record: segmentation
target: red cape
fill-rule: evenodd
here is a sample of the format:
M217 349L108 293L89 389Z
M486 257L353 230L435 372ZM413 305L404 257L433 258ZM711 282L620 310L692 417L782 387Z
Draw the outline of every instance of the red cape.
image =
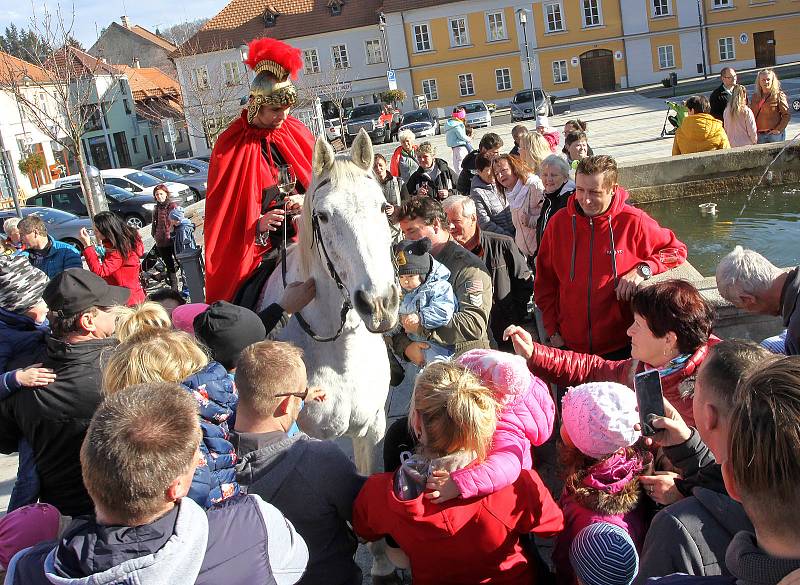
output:
M261 143L262 138L275 144L287 163L292 165L299 183L307 190L310 182L314 138L308 129L296 118L289 116L278 130L265 130L253 127L247 121L247 110L219 136L212 153L208 178L204 231L206 280L206 303L212 303L218 300L230 301L241 284L259 264L262 256L269 248L255 244L257 223L261 215L262 190L276 184L276 177L262 154Z

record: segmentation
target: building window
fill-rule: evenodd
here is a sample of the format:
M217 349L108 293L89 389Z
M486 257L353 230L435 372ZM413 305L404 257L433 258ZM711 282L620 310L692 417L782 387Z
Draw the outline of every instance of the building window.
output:
M507 91L512 89L512 85L510 72L510 68L501 68L495 70L496 84L497 91Z
M329 0L328 5L329 9L332 16L338 16L342 14L343 7L344 1L342 0Z
M669 69L675 67L674 53L674 49L672 45L665 45L663 46L658 46L657 51L658 49L659 69Z
M667 16L671 15L671 0L653 0L653 17L660 17Z
M731 0L713 0L713 9L727 8L731 8L733 6Z
M224 62L223 65L223 69L225 81L225 85L229 87L239 85L241 81L239 66L237 62Z
M209 81L209 77L207 68L206 66L198 68L194 68L191 73L192 79L192 83L195 89L202 90L209 89L210 86Z
M735 53L734 42L733 37L726 37L718 39L719 52L720 60L722 61L735 59Z
M367 64L374 64L383 63L384 61L381 44L379 40L368 40L365 42L366 52L366 60Z
M160 151L161 149L161 143L159 134L155 134L154 136L156 147L156 149Z
M346 69L350 67L346 44L340 44L331 46L331 51L334 69Z
M487 13L487 22L488 32L487 37L490 42L495 41L506 40L507 37L506 31L503 12Z
M138 144L138 140L135 136L131 139L132 147L134 154L138 154L139 152Z
M583 19L584 27L601 26L601 20L599 0L583 0Z
M469 41L467 29L466 19L463 17L449 19L449 28L451 47L469 46Z
M304 67L304 74L315 74L320 72L319 59L317 49L306 49L303 51Z
M552 61L553 80L555 84L564 83L569 81L568 75L567 60Z
M415 52L423 52L432 50L430 38L430 30L428 24L421 24L413 26L414 34Z
M475 95L473 75L470 73L466 74L460 74L458 77L460 94L462 97Z
M130 106L129 102L127 99L123 99L123 104L125 112L127 115L131 115L132 112Z
M422 81L422 85L423 93L428 101L433 101L438 100L438 88L436 79L427 79Z
M546 32L550 33L555 32L564 31L564 25L562 9L560 3L551 3L544 6L545 10Z

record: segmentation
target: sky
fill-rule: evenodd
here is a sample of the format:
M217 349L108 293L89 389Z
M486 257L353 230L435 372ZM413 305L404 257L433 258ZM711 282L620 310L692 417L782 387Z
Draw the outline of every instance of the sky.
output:
M165 0L75 0L57 3L51 0L44 2L40 0L0 0L0 33L13 22L20 28L30 28L33 16L41 23L45 10L49 9L53 14L59 6L67 26L72 19L73 7L75 15L71 34L76 38L88 49L96 40L100 30L114 21L120 22L120 17L124 14L128 16L132 24L137 24L153 31L157 28L205 17L209 18L215 15L227 4L227 0L194 0L190 2L169 2Z

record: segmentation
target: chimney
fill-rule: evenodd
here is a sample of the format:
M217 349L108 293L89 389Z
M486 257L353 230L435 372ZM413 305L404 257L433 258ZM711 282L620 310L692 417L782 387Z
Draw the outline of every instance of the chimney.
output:
M130 23L128 17L123 15L121 18L122 26L128 29L130 29L131 28Z
M139 58L134 58L133 61L133 67L137 69L141 68L140 62Z

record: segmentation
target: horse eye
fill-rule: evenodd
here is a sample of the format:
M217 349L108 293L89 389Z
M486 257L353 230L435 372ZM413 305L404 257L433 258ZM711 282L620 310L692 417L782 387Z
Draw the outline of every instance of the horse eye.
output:
M317 212L317 216L321 223L326 223L329 221L329 217L328 213L324 212Z

